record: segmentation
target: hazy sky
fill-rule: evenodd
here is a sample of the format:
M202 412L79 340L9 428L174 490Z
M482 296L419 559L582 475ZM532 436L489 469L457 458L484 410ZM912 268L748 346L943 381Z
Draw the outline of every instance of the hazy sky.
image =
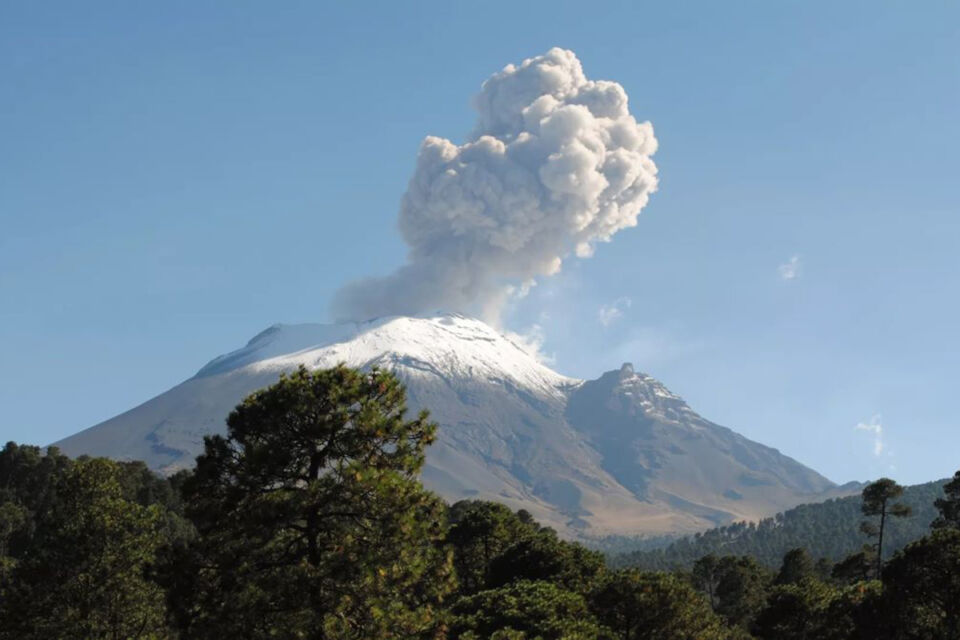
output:
M124 411L190 376L210 358L240 346L270 323L330 320L330 299L348 280L391 273L405 258L396 218L424 136L468 140L477 117L469 101L491 73L557 46L575 50L589 78L617 80L629 94L631 114L654 125L660 183L635 228L623 230L586 260L573 257L504 315L507 328L523 333L538 325L556 370L591 378L626 361L664 381L704 416L791 455L837 481L889 475L907 483L943 477L960 468L960 425L957 420L960 214L960 2L482 2L402 3L234 2L5 2L0 6L0 439L45 444Z

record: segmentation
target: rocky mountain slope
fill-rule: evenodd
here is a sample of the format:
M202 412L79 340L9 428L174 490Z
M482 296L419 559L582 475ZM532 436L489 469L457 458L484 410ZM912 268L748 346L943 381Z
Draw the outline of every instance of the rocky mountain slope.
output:
M468 498L492 499L526 510L567 536L659 534L690 532L745 518L753 519L825 497L835 488L832 482L788 457L702 418L653 378L634 372L630 364L590 382L572 379L551 370L510 339L480 321L456 315L437 315L429 317L390 317L357 324L273 326L252 339L245 347L211 361L189 380L131 410L56 443L68 455L90 454L143 461L166 474L191 465L205 434L224 431L226 414L249 392L274 382L280 373L297 367L320 368L343 362L356 367L387 366L406 382L411 409L428 408L440 426L437 442L430 449L424 474L424 484L450 501Z

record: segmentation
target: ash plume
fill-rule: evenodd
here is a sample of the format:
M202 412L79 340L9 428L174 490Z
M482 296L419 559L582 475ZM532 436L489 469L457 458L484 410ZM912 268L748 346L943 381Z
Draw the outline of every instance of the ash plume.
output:
M399 228L409 250L406 263L390 275L353 282L342 288L334 298L333 311L336 318L361 320L383 315L411 315L439 309L472 313L496 323L504 302L535 284L537 278L556 274L567 256L589 257L596 242L609 241L619 230L636 225L638 215L657 186L657 169L650 157L658 147L650 122L638 122L629 112L627 94L616 82L588 80L574 52L556 47L517 66L509 65L485 81L473 104L478 114L475 131L464 145L429 135L420 146L415 172L400 205Z

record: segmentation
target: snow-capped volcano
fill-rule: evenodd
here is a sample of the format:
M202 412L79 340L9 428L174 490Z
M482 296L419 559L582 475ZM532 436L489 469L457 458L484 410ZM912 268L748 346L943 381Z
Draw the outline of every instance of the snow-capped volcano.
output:
M504 380L539 393L558 395L561 387L578 381L560 375L541 364L525 349L483 322L456 314L439 314L420 318L400 316L377 319L363 323L286 325L275 325L254 337L244 348L213 360L198 372L197 377L213 375L248 366L255 371L286 371L301 365L311 369L330 367L342 362L358 367L378 366L403 369L409 374L435 375L445 378L467 378L494 382Z
M653 378L637 373L628 365L590 382L564 377L544 365L520 345L481 321L453 314L438 314L426 317L388 317L367 322L330 325L276 325L255 336L245 347L212 360L190 379L133 409L55 444L69 455L90 454L143 461L165 473L191 466L206 434L224 432L227 413L248 393L273 383L281 373L302 365L312 369L337 365L391 368L406 384L411 409L428 408L440 426L437 441L429 450L423 478L426 486L451 501L468 498L492 499L527 511L567 535L654 534L691 531L736 519L760 517L818 497L834 486L828 480L780 453L706 421Z

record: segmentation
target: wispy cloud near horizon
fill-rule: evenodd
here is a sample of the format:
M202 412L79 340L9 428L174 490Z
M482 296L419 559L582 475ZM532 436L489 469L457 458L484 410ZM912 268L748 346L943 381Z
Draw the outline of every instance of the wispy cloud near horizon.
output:
M609 326L622 318L627 310L632 306L632 299L628 297L624 296L617 299L612 303L608 305L602 305L597 313L598 321L605 327Z
M878 458L884 453L885 445L883 435L882 415L878 413L871 417L868 421L858 423L853 429L870 433L873 437L873 455Z

